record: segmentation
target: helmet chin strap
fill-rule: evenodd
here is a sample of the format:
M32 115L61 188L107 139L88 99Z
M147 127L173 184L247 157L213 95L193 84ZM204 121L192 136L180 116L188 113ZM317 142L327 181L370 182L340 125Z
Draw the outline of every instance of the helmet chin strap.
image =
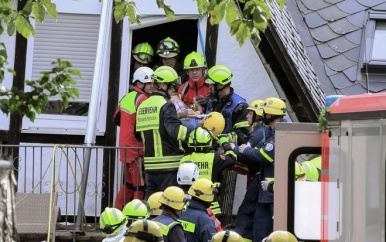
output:
M158 83L154 83L154 85L155 85L157 90L164 93L168 96L167 90L168 92L169 85L168 85L166 90L165 90L161 87L160 87Z
M216 82L215 89L215 96L218 96L219 92L223 90L231 84L228 84L219 89L218 89L217 85L218 85Z

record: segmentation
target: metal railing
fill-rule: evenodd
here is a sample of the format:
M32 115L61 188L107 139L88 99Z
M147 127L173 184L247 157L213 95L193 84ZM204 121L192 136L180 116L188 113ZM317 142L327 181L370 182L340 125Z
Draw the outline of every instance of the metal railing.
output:
M79 204L83 207L84 223L94 224L93 228L97 228L100 215L104 208L114 206L114 199L123 181L124 163L119 161L119 149L127 150L131 149L140 150L136 148L108 147L96 146L88 147L80 145L33 145L29 144L17 145L0 145L0 155L3 159L11 162L17 182L17 192L26 193L48 193L55 192L58 198L57 203L60 209L60 222L65 225L75 223ZM224 225L231 223L232 215L232 209L236 177L234 173L227 171L223 174L222 189L226 190L224 197L219 201L221 205L223 214L222 221ZM81 201L80 192L84 160L84 155L87 148L91 151L87 184L85 194L85 201Z

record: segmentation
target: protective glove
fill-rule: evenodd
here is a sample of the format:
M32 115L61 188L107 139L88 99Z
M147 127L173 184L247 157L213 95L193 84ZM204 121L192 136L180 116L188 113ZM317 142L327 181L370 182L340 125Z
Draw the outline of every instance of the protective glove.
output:
M261 186L263 190L263 191L267 191L268 189L269 183L272 181L266 180L262 181L261 182Z
M209 96L207 96L197 95L195 98L196 102L200 105L202 106L206 106L207 103L209 99Z
M241 153L245 152L243 151L248 147L252 147L248 144L250 143L246 144L243 144L239 146L239 152Z
M227 143L229 143L229 140L227 135L225 134L221 134L217 136L217 143L221 146L222 146Z
M238 137L236 133L235 132L231 132L227 134L229 141L230 142L234 143L238 143Z

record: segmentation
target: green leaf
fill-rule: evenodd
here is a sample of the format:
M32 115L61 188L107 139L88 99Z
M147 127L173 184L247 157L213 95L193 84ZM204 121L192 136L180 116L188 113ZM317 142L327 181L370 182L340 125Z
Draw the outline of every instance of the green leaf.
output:
M239 43L240 46L242 46L244 42L247 37L247 35L246 30L247 32L246 24L243 22L242 22L239 27L238 31L236 33L236 39Z
M29 16L32 12L32 8L33 2L30 0L28 0L23 9L22 12L24 14L27 16Z
M174 11L169 7L171 6L165 5L164 8L165 13L167 17L171 20L174 20Z
M41 1L46 9L48 15L52 17L53 19L57 19L58 16L57 11L56 4L51 2L51 0L41 0Z
M42 22L44 20L45 16L45 9L43 5L39 2L34 2L32 6L32 12L34 17L37 22Z
M127 6L128 6L126 2L124 1L125 2L121 2L115 5L114 12L114 19L118 22L122 20L126 16L127 10Z
M206 13L208 11L209 1L207 0L197 0L197 5L199 13Z
M134 23L136 20L136 11L134 7L135 6L129 5L127 9L127 14L129 17L129 19L130 23Z
M237 12L236 5L233 3L235 2L231 2L227 4L226 8L225 12L226 10L226 23L230 26L232 22L236 19L238 15L238 10Z
M220 3L220 4L215 6L214 8L210 13L211 15L210 22L212 25L220 23L224 17L225 13L226 4L224 3Z
M12 36L13 35L15 34L16 29L15 22L13 20L9 20L11 21L8 21L7 26L7 31L8 35Z
M235 35L238 30L240 25L242 22L242 20L238 19L236 20L235 20L231 23L230 28L230 32L231 36Z
M156 1L158 8L164 8L165 4L165 1L163 0L158 0Z
M35 31L33 27L29 21L24 17L20 15L19 14L16 18L16 29L23 37L28 38L31 34L34 35L35 35Z

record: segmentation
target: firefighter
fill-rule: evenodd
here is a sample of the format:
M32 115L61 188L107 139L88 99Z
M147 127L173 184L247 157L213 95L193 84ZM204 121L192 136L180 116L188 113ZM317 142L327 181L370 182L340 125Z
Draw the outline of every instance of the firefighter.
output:
M266 126L265 137L254 148L245 144L238 148L240 153L243 153L246 158L242 160L246 163L250 171L255 168L252 180L248 185L246 194L244 199L238 210L236 221L236 231L243 236L246 241L260 241L267 236L273 231L273 194L263 190L261 186L261 181L274 178L274 163L275 141L275 123L281 122L286 112L286 105L284 101L275 97L270 97L264 100L263 113L263 121Z
M196 181L199 177L199 168L196 164L191 161L184 161L184 162L180 164L177 175L177 181L180 187L184 190L185 194L187 194L189 201L191 197L188 193L189 190L194 181ZM221 222L217 219L216 215L221 214L221 210L220 206L218 202L212 202L210 207L208 209L207 207L207 212L211 219L214 223L217 231L222 231Z
M263 116L262 107L264 103L264 100L257 99L257 100L252 101L247 109L248 111L247 117L248 123L250 126L249 136L248 139L248 143L253 147L260 141L259 139L259 135L257 134L257 130L258 130L264 126L263 121L262 123Z
M158 216L153 219L161 228L164 239L167 242L186 242L186 237L183 228L181 224L178 220L180 212L184 208L186 201L185 195L184 191L180 188L175 186L170 186L163 192L159 200L161 204L162 213Z
M163 39L158 43L156 53L160 58L160 63L156 64L153 69L157 69L158 67L163 65L172 67L177 73L180 77L182 82L184 83L187 81L188 77L183 69L183 66L179 62L180 47L178 43L173 39L169 37L168 37L164 39Z
M176 178L179 162L183 156L184 152L181 142L185 140L187 136L188 130L185 126L183 126L178 118L175 107L169 100L169 89L173 88L173 84L177 81L178 77L174 69L168 66L161 66L155 70L152 78L154 90L151 96L139 106L137 113L136 126L136 131L141 133L141 136L144 143L144 164L146 183L147 187L146 194L146 199L155 192L164 190L171 185L177 185Z
M210 205L214 198L214 194L219 184L213 184L213 182L205 178L199 178L197 181L193 182L188 192L189 195L191 195L191 199L188 204L186 210L183 211L180 218L180 221L183 226L188 242L198 242L207 241L211 240L213 234L217 232L215 225L208 214L206 209L210 207Z
M206 62L203 56L197 52L193 51L185 57L184 64L184 68L189 78L187 82L180 86L178 90L178 94L183 102L190 108L194 110L203 112L203 108L205 108L208 97L212 91L205 82L206 67ZM199 106L196 106L196 97L198 102Z
M295 236L291 233L286 231L282 231L278 230L273 232L268 236L261 241L264 242L298 242L298 241Z
M209 84L211 91L211 95L208 100L206 112L207 113L214 111L220 112L225 118L225 127L223 134L229 134L229 141L239 144L245 143L248 135L248 128L249 126L246 118L248 105L244 99L235 93L233 88L231 86L232 81L234 80L234 76L229 68L223 65L216 65L209 69L207 78L205 83Z
M152 46L147 42L144 42L137 44L132 51L132 64L130 70L130 80L133 76L133 73L139 68L145 66L147 67L151 67L153 59L154 52ZM133 90L134 89L134 85L131 81L129 84L129 90Z
M149 218L149 212L148 205L146 204L142 201L138 199L134 199L125 205L122 211L122 212L126 217L128 221L128 225L137 220L145 219Z
M123 237L126 230L127 220L125 216L119 209L115 208L106 207L104 211L102 213L99 221L100 229L106 236L107 237L103 239L103 242L113 242L118 241Z
M153 85L151 79L152 74L154 73L153 70L148 67L141 67L135 71L133 78L134 90L126 95L122 98L116 111L113 120L116 125L120 126L119 141L119 147L130 147L120 149L120 160L124 166L124 170L125 182L121 187L115 199L115 207L122 210L124 205L133 199L143 199L145 191L145 183L143 175L143 157L144 153L143 148L143 144L139 135L136 135L135 129L136 117L136 112L140 104L147 99L153 90Z
M244 242L243 238L237 233L233 231L227 230L225 231L219 232L214 235L210 241L211 242Z
M160 227L156 222L145 220L137 220L130 225L128 229L124 239L122 242L164 242L163 238L162 231Z
M162 210L161 209L161 204L159 201L160 197L161 197L163 192L158 192L154 193L149 197L147 201L149 205L149 218L152 219L156 217L161 214Z

